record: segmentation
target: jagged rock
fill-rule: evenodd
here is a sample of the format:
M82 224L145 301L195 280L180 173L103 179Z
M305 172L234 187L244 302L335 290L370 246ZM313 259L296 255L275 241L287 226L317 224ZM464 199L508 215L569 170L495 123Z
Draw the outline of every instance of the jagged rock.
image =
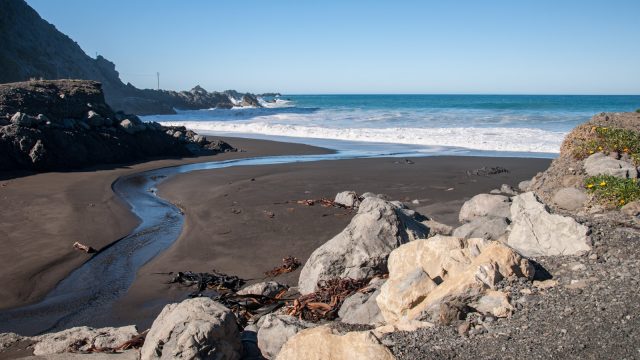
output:
M473 238L482 238L486 239L497 240L506 233L509 224L506 218L480 217L481 218L476 218L470 222L463 225L455 229L452 235L458 237L466 239Z
M141 360L158 359L240 359L242 350L239 332L234 314L227 308L208 298L201 297L186 300L180 303L167 305L154 321L141 350Z
M343 335L335 333L332 329L327 326L323 326L301 331L285 343L277 357L278 360L298 360L302 359L309 360L343 359L358 360L391 360L395 358L392 354L370 331L358 332L350 332Z
M560 189L556 192L553 198L553 202L559 207L566 210L576 210L582 208L588 199L588 198L585 192L573 187L569 187Z
M501 279L513 276L532 278L535 272L532 264L507 246L499 242L480 239L465 239L437 235L431 239L413 241L394 250L389 257L389 277L376 300L387 323L415 320L429 320L434 321L450 317L444 309L457 309L455 313L464 311L468 304L476 302L498 283Z
M0 351L4 349L9 347L15 343L23 340L25 337L22 336L14 333L0 333Z
M338 204L348 207L354 208L358 206L360 202L360 201L356 192L352 191L344 191L337 194L334 201L337 205Z
M261 282L247 286L243 288L236 293L239 295L260 295L268 297L273 297L279 293L282 290L287 288L287 286L278 283L274 281L268 281L266 282Z
M36 343L33 347L34 355L39 355L60 354L68 352L72 345L77 344L83 344L78 347L78 351L84 351L88 349L92 346L110 348L116 347L136 336L139 333L134 325L117 328L102 328L96 329L88 327L76 327L58 332L47 334L29 338Z
M21 112L16 112L11 118L11 123L16 125L18 126L27 127L31 127L36 125L39 124L39 120L36 118Z
M374 278L366 288L353 294L345 299L338 313L341 322L349 324L377 325L383 323L384 319L381 314L380 310L376 301L377 296L380 294L380 289L385 280L380 278Z
M137 127L131 120L127 119L120 121L120 127L126 132L130 134L135 134L133 133L137 132Z
M576 222L573 218L550 213L545 205L541 202L533 192L528 192L514 197L511 212L512 225L507 244L526 257L558 255L577 255L591 249L588 235L589 231L587 227Z
M30 149L29 156L31 159L32 163L38 163L42 161L44 161L46 155L46 151L43 144L41 140L37 140L35 144L31 150Z
M359 207L358 211L349 224L343 231L314 251L305 264L301 271L298 289L302 295L314 292L318 281L338 277L343 278L362 279L386 271L386 261L390 252L402 244L420 238L428 238L430 230L414 218L407 215L406 210L401 209L389 202L375 197L370 197L363 200Z
M262 107L260 103L256 97L254 95L250 94L244 94L242 97L240 105L244 107L244 106L253 107Z
M584 165L585 172L590 176L595 176L603 174L606 175L610 175L621 178L638 178L638 173L636 167L632 164L621 160L617 160L602 153L594 153L585 160Z
M292 316L272 313L265 316L258 331L258 346L264 357L268 359L274 359L280 351L283 345L292 337L300 331L317 326L316 324L299 319Z
M501 195L480 194L473 197L462 205L459 215L459 222L470 222L476 218L487 217L508 218L510 215L509 208L510 210L510 201L509 197Z

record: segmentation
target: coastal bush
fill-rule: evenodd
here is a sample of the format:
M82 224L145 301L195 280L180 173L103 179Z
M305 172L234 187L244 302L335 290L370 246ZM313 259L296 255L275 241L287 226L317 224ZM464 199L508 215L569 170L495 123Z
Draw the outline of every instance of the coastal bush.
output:
M624 179L609 175L600 175L589 177L585 180L585 187L587 191L593 194L601 205L621 207L630 202L640 199L640 185L637 179Z
M640 113L640 108L636 110L636 113Z
M602 127L594 126L590 132L596 136L584 141L576 147L574 155L578 158L585 158L597 152L605 152L603 153L617 152L621 154L628 154L636 165L640 165L640 133L626 129Z

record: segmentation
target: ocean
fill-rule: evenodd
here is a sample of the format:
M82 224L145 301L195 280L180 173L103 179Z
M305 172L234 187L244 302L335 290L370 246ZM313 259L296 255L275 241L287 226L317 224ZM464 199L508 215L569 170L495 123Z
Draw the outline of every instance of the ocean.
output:
M181 111L174 115L145 116L144 120L157 121L165 125L182 125L204 134L280 140L317 145L357 154L418 155L475 155L549 157L557 155L564 136L577 125L586 121L596 113L634 111L640 107L640 96L552 95L283 95L274 102L263 101L264 108L213 109L193 111Z

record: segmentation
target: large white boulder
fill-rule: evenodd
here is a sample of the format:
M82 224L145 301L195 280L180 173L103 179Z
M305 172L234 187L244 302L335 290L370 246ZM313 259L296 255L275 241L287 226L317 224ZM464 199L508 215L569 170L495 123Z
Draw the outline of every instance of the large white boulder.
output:
M186 300L180 303L166 305L151 327L141 351L141 360L160 359L240 359L242 352L242 346L235 316L231 311L222 305L208 298L202 297Z
M439 235L426 240L419 240L403 245L392 252L389 258L389 277L377 298L377 302L387 323L392 323L420 320L440 320L441 307L453 302L462 302L466 305L478 301L503 278L514 276L532 278L534 274L533 266L509 247L499 242L476 238L468 239ZM501 309L496 316L505 314Z
M364 360L392 360L396 358L392 354L385 346L381 344L377 337L370 331L358 332L350 332L343 335L337 334L329 326L323 326L301 331L285 343L277 357L278 360L318 360L337 359Z
M576 222L573 218L549 213L548 209L537 197L532 191L514 197L511 207L511 230L506 243L521 254L528 257L558 255L578 255L591 249L588 228Z
M477 218L486 217L508 218L510 215L510 201L509 197L503 195L483 194L478 194L463 204L459 214L459 222L470 222Z
M337 205L338 204L348 207L353 208L357 207L360 203L360 201L356 192L352 191L344 191L337 194L334 201Z
M637 168L633 164L620 160L615 159L604 154L604 153L599 152L591 155L585 160L584 165L585 172L590 176L605 175L610 175L621 178L637 178L638 176Z
M302 320L292 316L281 314L276 314L272 313L265 316L257 333L258 346L263 356L268 359L272 359L276 357L283 345L292 337L299 332L308 328L316 327L316 324Z
M368 197L362 201L355 216L347 227L340 233L314 251L305 264L301 271L298 285L298 289L301 294L307 294L316 290L318 281L337 277L344 278L361 279L370 277L378 273L386 271L387 257L397 247L412 240L429 237L430 229L414 218L419 215L412 211L404 209L388 201L373 197Z

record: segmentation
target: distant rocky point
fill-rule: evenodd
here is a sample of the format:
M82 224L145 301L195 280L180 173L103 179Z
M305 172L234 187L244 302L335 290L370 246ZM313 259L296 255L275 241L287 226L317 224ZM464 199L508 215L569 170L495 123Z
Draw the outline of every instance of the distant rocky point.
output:
M138 115L161 114L175 114L175 110L188 110L218 108L230 108L234 106L261 107L255 95L230 90L223 92L208 92L199 85L189 91L180 92L163 90L139 89L129 83L125 84L121 81L114 63L99 55L94 59L85 54L78 44L39 16L24 0L1 0L2 9L0 13L0 38L2 42L0 49L0 83L18 82L33 79L82 79L98 81L102 84L106 101L113 109Z
M12 170L21 169L43 171L80 168L97 164L131 162L154 157L203 155L236 150L223 141L211 141L183 127L166 127L154 122L142 122L137 116L115 111L105 102L100 83L86 80L56 80L52 81L34 81L4 84L0 84L0 170Z

